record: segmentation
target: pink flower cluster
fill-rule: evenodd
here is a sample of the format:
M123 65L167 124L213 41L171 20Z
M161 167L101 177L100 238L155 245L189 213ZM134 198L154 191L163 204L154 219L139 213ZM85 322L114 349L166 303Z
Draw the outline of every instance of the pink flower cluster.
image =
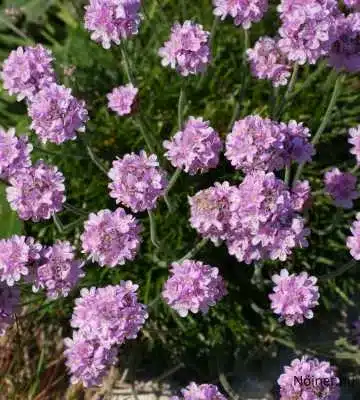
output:
M20 174L9 179L10 185L6 190L7 199L12 209L16 211L21 219L37 222L44 219L48 219L61 210L66 198L64 194L65 190L64 181L64 176L58 171L57 167L47 165L41 160L34 165L28 168Z
M214 14L224 20L227 16L231 16L234 20L235 25L241 25L245 29L249 29L253 22L259 22L267 11L268 9L268 0L213 0L214 6Z
M9 91L10 95L16 95L19 102L25 98L31 100L38 91L55 81L55 77L54 70L52 65L53 59L51 51L45 48L41 44L34 47L19 47L11 52L8 58L4 61L1 76L4 84L4 88Z
M219 391L218 387L212 384L201 384L199 385L192 381L187 387L181 390L182 397L174 396L169 400L226 400L226 397Z
M339 379L336 375L336 369L328 362L319 360L315 358L312 359L307 356L305 356L300 359L295 359L292 361L290 366L285 366L284 373L278 378L278 384L280 387L280 400L301 399L315 400L319 399L336 400L340 399ZM308 384L308 379L311 382Z
M157 199L164 194L167 185L167 181L165 172L159 168L159 164L155 153L148 156L145 151L141 151L139 155L133 153L125 155L122 159L118 159L113 162L113 167L109 170L108 177L113 181L109 184L110 196L116 199L116 204L121 203L125 206L130 208L134 212L139 212L153 209L156 205Z
M4 180L8 180L17 174L21 174L27 168L31 165L31 160L30 155L33 147L28 142L27 136L23 136L17 137L14 128L12 128L7 131L0 127L0 179Z
M310 133L308 128L304 127L302 123L291 121L287 124L274 122L268 118L264 119L257 115L250 115L243 119L235 122L231 133L227 136L225 156L236 169L240 169L247 173L257 170L270 171L281 169L288 165L294 160L300 163L310 161L315 151L313 146L309 141Z
M260 79L266 79L272 81L274 87L287 85L291 72L291 67L280 50L278 43L278 39L274 39L269 37L261 37L255 44L253 48L247 50L247 56L250 64L252 75Z
M360 124L359 126L352 128L349 129L349 137L348 142L353 145L353 146L350 151L351 154L355 155L357 164L360 164Z
M316 63L319 58L328 54L336 37L336 18L339 14L338 5L336 0L282 0L278 7L282 24L279 31L281 37L278 43L281 52L286 55L289 60L301 64L309 63L312 64Z
M85 107L85 102L77 100L71 93L71 89L65 87L54 83L39 91L34 97L29 105L28 111L29 115L32 119L31 127L36 133L43 143L49 142L60 144L68 140L72 140L76 139L76 131L85 132L85 124L88 119L88 113Z
M360 213L357 213L356 218L356 219L353 223L350 229L353 236L349 236L347 239L346 245L350 251L350 253L355 260L360 260Z
M133 260L135 257L139 248L141 240L140 235L141 227L132 215L126 214L125 210L121 208L117 208L114 212L107 210L102 210L97 213L91 213L88 220L84 223L84 231L81 237L83 253L88 254L93 261L97 262L102 266L114 267L117 265L123 265L128 260Z
M72 382L82 382L85 387L99 384L110 366L116 362L116 346L122 344L128 339L133 339L137 337L139 331L144 324L148 316L145 306L138 302L136 293L138 286L129 281L121 281L119 285L98 288L82 289L80 298L76 300L71 322L71 326L79 330L73 332L73 339L65 338L65 344L67 348L64 353L67 359L66 363L72 376Z
M177 132L171 141L164 141L163 145L168 151L164 154L175 168L180 168L191 175L208 171L209 169L217 167L221 150L223 146L220 138L217 132L209 126L209 122L199 118L190 117L185 126L183 131Z
M103 48L108 49L112 46L112 42L119 46L121 41L137 34L141 19L140 14L141 0L90 0L89 4L85 8L85 28L91 32L91 39L102 44Z
M318 300L320 296L318 286L316 286L317 279L312 276L308 276L307 272L303 272L298 275L293 274L289 274L288 270L282 269L279 275L275 274L272 279L275 284L273 289L273 293L269 295L271 302L271 307L274 312L279 315L281 321L285 321L286 325L291 326L296 324L300 324L304 322L304 318L309 319L313 318L313 313L312 309L318 304Z
M353 200L357 199L360 195L356 189L356 185L357 181L356 176L348 172L341 172L338 168L334 168L325 173L325 186L326 192L330 194L333 199L336 206L341 207L347 209L351 209L353 206Z
M169 64L172 69L176 69L182 76L187 76L191 74L197 74L204 71L209 63L211 58L209 43L209 32L203 30L202 25L196 24L190 21L185 21L183 25L177 23L172 27L171 34L169 41L165 42L164 47L160 48L158 53L162 60L162 66L168 66Z
M199 261L185 260L179 263L176 262L172 263L171 276L165 283L162 295L168 305L179 313L180 317L186 317L189 312L196 313L200 312L207 313L210 306L215 305L227 293L224 281L220 275L218 269L205 264Z
M107 95L108 101L108 107L115 112L120 116L131 114L135 111L137 105L137 101L138 89L136 88L131 83L124 86L120 86L113 89L112 92Z

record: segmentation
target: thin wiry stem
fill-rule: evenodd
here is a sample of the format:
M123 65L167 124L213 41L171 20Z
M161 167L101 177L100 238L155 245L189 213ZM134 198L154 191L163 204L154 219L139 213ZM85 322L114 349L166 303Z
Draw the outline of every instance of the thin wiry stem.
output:
M186 99L186 95L184 87L182 85L180 92L178 103L178 127L179 131L181 131L183 123L184 104L185 104Z
M286 185L289 185L291 176L291 165L285 167L285 174L284 181Z
M121 51L125 72L130 83L134 84L135 82L133 81L135 81L131 71L130 64L127 51L125 46L122 42L121 47Z
M155 151L154 147L151 142L149 135L148 136L146 128L144 125L141 118L139 117L134 117L134 120L137 124L139 128L145 142L147 146L151 153L156 154Z
M339 276L346 272L352 268L357 265L358 261L357 261L353 259L344 265L340 267L334 271L328 274L320 276L319 279L321 281L325 281Z
M34 44L33 40L29 37L22 31L18 28L11 22L7 19L0 16L0 22L6 26L16 34L20 37L25 40L30 44Z
M157 239L156 226L156 225L152 211L148 210L149 221L150 225L150 238L152 243L155 247L159 248L159 244Z
M73 213L76 215L81 216L88 216L88 214L87 212L77 208L67 203L64 203L64 208Z
M179 168L177 168L172 176L166 189L166 190L165 194L167 195L175 184L179 177L181 173L181 169Z
M52 217L55 225L60 234L62 234L64 231L64 227L61 221L57 215L55 214L54 213Z
M327 126L330 121L333 109L335 105L340 92L341 86L345 76L339 75L335 83L332 95L325 114L322 120L321 124L318 129L312 140L312 144L315 145L318 143L322 134L325 130ZM295 174L293 183L295 184L299 179L302 173L305 163L300 163Z
M275 115L275 119L280 119L283 112L285 106L294 88L295 84L296 83L299 70L299 65L295 62L293 69L292 75L286 90L285 94L281 103L278 110L276 110Z
M175 262L180 263L187 259L191 259L193 257L208 243L208 239L204 238L192 249L180 259Z
M104 166L98 161L90 146L88 145L86 145L86 149L89 156L92 162L96 165L99 170L103 172L107 177L108 173Z

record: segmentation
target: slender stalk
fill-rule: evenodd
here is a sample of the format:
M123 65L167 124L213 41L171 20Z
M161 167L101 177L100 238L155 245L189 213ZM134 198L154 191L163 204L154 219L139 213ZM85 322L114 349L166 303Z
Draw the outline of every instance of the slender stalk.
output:
M107 171L103 166L97 159L89 145L86 144L86 149L89 156L91 160L97 167L100 171L102 171L107 177L108 173Z
M350 172L353 174L357 172L359 170L360 166L360 164L356 164L351 170Z
M321 281L325 281L339 276L346 272L352 268L357 265L358 262L357 261L353 259L344 265L340 267L334 271L328 274L323 275L319 277L320 282Z
M275 115L275 119L280 119L285 106L294 88L297 78L299 70L299 65L295 62L293 69L292 75L288 84L287 89L278 110L276 110Z
M55 225L60 234L63 233L64 229L64 227L61 221L57 215L55 214L54 213L52 217Z
M18 28L11 22L5 18L1 17L0 18L0 22L6 26L16 34L20 37L25 40L30 44L32 44L34 43L32 39L29 37L22 31Z
M76 215L81 216L88 216L88 213L69 204L68 203L64 203L64 208L73 213Z
M208 239L204 238L192 249L180 259L175 262L180 263L187 259L191 259L193 257L208 243Z
M159 248L159 244L157 238L156 229L156 225L152 211L148 210L149 221L150 225L150 238L152 243L155 247Z
M291 176L291 164L290 166L286 166L285 169L285 174L284 181L286 185L289 185Z
M127 51L125 46L122 42L121 48L121 52L124 66L125 72L129 81L129 82L134 84L134 78L131 71L130 64Z
M171 178L168 185L166 190L165 195L167 195L175 184L179 177L181 173L181 169L179 168L177 168Z
M324 116L320 125L316 133L313 138L311 144L315 145L318 143L322 134L325 130L327 126L330 121L332 112L339 94L344 78L345 76L339 75L335 83L331 98ZM305 164L301 163L298 167L294 179L294 185L298 181L302 173Z
M136 121L144 140L147 146L151 153L156 154L155 151L154 147L151 142L149 135L148 135L145 127L142 120L141 121L141 117L137 116L139 117L134 117L134 121Z
M178 128L181 132L183 121L184 105L186 101L186 96L184 86L182 86L180 92L178 103Z

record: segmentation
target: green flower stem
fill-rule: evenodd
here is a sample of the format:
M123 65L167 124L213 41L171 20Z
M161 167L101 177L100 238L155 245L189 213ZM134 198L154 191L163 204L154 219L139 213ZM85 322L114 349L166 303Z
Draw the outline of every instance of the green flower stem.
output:
M289 185L291 176L291 164L290 166L286 166L285 169L285 174L284 181L286 185Z
M344 265L340 267L334 271L328 274L320 276L319 279L319 281L324 281L332 279L341 275L351 269L355 266L357 265L358 261L357 261L353 259Z
M209 240L205 238L204 238L192 249L180 259L175 262L180 263L187 259L191 259L193 257L207 244Z
M335 105L341 89L341 86L344 80L344 76L339 75L335 83L332 95L325 114L319 127L311 142L314 146L318 143L323 132L324 132L330 121L332 112ZM299 179L302 173L305 163L300 163L295 174L293 183L295 184Z
M121 51L123 63L125 71L125 72L130 83L134 84L135 82L134 78L131 71L129 59L127 51L125 46L123 42L121 45Z
M86 149L89 156L92 162L96 165L99 170L103 172L107 177L108 173L104 166L98 161L90 146L86 144Z
M353 174L354 174L359 170L360 166L360 164L356 164L351 170L350 172Z
M10 29L11 30L16 34L27 42L31 45L35 42L22 31L18 28L11 22L7 19L3 17L0 16L0 22Z
M64 231L64 227L61 221L57 215L55 214L53 214L52 218L56 227L60 234L62 234Z
M88 213L71 205L67 203L64 203L64 208L69 211L75 214L75 215L82 216L88 216Z
M155 149L152 143L142 120L141 117L137 116L138 117L134 117L134 121L136 122L138 127L145 142L149 150L152 154L156 154Z
M152 211L148 210L149 221L150 225L150 238L153 245L158 248L160 247L157 238L156 229L156 225Z
M293 69L291 77L284 96L281 103L279 107L274 114L275 119L280 119L283 112L285 106L293 90L296 83L299 70L299 65L295 62Z
M184 106L186 102L186 95L185 91L184 86L182 86L180 92L178 103L178 127L179 131L181 131L183 123Z
M179 168L177 168L171 178L168 185L166 190L165 195L167 195L175 184L179 177L181 173L181 169Z

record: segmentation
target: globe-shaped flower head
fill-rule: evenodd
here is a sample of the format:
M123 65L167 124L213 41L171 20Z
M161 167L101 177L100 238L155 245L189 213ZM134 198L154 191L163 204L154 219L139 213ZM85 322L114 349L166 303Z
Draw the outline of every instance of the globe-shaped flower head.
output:
M201 384L199 385L192 381L187 387L181 390L182 397L174 396L169 400L226 400L226 398L219 390L217 386L210 384Z
M130 281L121 281L119 285L109 286L99 288L81 289L81 297L76 300L71 323L72 328L78 328L82 331L89 329L91 337L98 338L103 346L109 348L116 344L121 345L128 339L133 339L137 337L138 333L144 324L148 316L145 305L138 302L136 291L139 287Z
M220 138L217 132L209 126L209 123L201 118L190 117L185 125L184 130L175 134L171 141L164 141L163 145L168 150L165 155L174 167L183 169L188 173L192 175L205 172L212 168L216 168L219 162L219 156L223 146Z
M134 112L136 108L137 104L137 98L138 90L139 89L135 88L131 83L124 86L120 86L112 90L107 96L109 102L108 107L119 115L122 116L130 114Z
M7 131L3 130L0 126L0 179L7 180L14 175L21 174L24 169L28 168L31 164L30 154L32 150L32 145L28 143L27 136L16 137L14 128L12 128Z
M91 213L88 220L84 223L84 232L81 237L83 253L89 254L91 260L97 262L102 266L115 267L117 264L122 265L128 260L133 260L135 257L139 248L141 240L140 235L141 227L133 216L126 213L124 209L119 208L113 212L109 210L102 210L95 214Z
M20 101L26 98L31 100L38 91L44 87L55 81L55 76L52 64L53 58L50 50L46 49L41 44L34 47L19 47L11 52L8 58L4 62L1 77L5 89L9 90L10 95L17 95L17 100Z
M6 328L14 322L14 315L19 307L20 303L20 293L17 287L10 287L4 282L0 282L0 337L4 335Z
M239 261L249 264L256 260L267 259L285 261L295 247L307 247L306 237L311 231L305 227L304 219L298 213L303 205L301 200L299 204L299 194L297 190L294 194L288 190L286 185L272 173L266 173L262 171L247 175L238 188L230 194L230 223L231 229L227 236L227 245L230 254L235 255Z
M41 159L33 166L28 168L21 174L15 176L10 179L10 185L6 190L7 197L12 209L16 211L21 219L27 220L31 219L35 222L42 220L51 218L51 216L60 211L65 201L65 195L64 176L56 167L45 164Z
M200 234L205 238L209 238L215 243L226 238L230 228L230 219L231 215L230 210L230 194L237 188L233 186L230 186L228 182L219 183L217 182L214 186L198 192L192 197L189 197L190 211L191 212L190 221L191 226Z
M84 387L90 387L96 385L100 385L102 380L106 375L111 365L114 365L117 361L116 356L117 352L115 347L106 348L102 345L100 340L95 338L87 338L85 334L81 331L73 331L73 338L65 338L64 343L66 348L64 352L66 359L66 365L71 375L71 383L73 384L82 383Z
M172 263L171 276L165 283L162 295L168 305L179 313L180 317L186 317L189 312L196 313L200 312L207 313L209 307L214 305L227 293L224 281L220 275L218 269L205 264L199 261L185 260L180 263L176 262Z
M69 293L71 289L75 287L79 280L84 274L81 269L84 263L82 261L75 259L74 248L66 241L57 241L54 245L44 248L41 254L41 260L37 269L36 269L33 289L44 288L46 291L49 298L53 299L62 296L66 297Z
M341 15L337 20L337 30L336 39L332 46L329 56L329 64L339 70L345 70L349 72L360 72L360 12L350 14L346 17Z
M346 241L347 246L350 251L350 253L355 260L360 260L360 213L357 213L356 218L356 219L353 223L350 229L352 234L352 235L347 238L347 243Z
M109 178L113 181L109 184L110 196L116 199L116 202L128 207L134 212L139 212L153 209L156 205L157 199L164 194L167 184L165 172L159 168L159 164L156 155L152 154L148 157L145 151L141 151L139 155L134 153L126 154L123 158L115 160L108 174Z
M32 119L31 128L35 130L40 139L43 143L50 142L60 144L68 140L75 140L77 131L85 132L85 124L88 119L88 114L85 106L85 102L77 100L71 93L71 89L65 87L54 83L40 91L33 99L29 106L29 115Z
M358 127L350 128L349 131L349 137L348 142L353 146L350 151L351 154L355 155L357 164L360 164L360 125L356 126Z
M312 359L307 356L305 356L300 359L294 359L289 366L285 366L283 375L282 373L277 382L280 387L280 400L301 399L316 400L320 399L329 400L336 400L340 399L340 391L339 387L340 381L336 375L335 368L325 361L320 361L315 358Z
M139 13L141 5L141 0L90 0L89 4L85 8L85 28L91 32L91 39L101 44L105 49L109 49L114 42L118 46L121 41L131 37L137 34L141 18Z
M353 200L359 198L359 192L356 191L356 186L357 180L355 176L348 172L341 172L338 168L334 168L325 173L325 186L326 192L328 192L333 199L336 206L341 207L347 209L351 209L353 206Z
M164 47L159 49L159 54L162 59L162 66L168 66L169 64L172 69L176 69L181 75L186 76L190 74L197 74L203 72L209 63L211 58L209 43L209 32L203 30L202 25L196 24L190 21L185 21L183 25L177 23L172 27L171 34L169 41L165 42Z
M282 53L286 55L289 60L302 64L308 63L312 64L316 63L319 58L328 54L332 44L336 37L336 18L339 13L337 0L282 0L278 7L282 24L279 30L281 38L278 44Z
M227 16L234 18L235 25L241 25L245 29L249 29L254 22L259 22L267 11L268 9L268 0L212 0L215 7L214 12L215 15L220 17L223 21Z
M21 277L29 275L32 264L34 262L40 258L41 245L35 242L33 238L22 236L14 235L7 239L0 239L0 281L5 281L9 286L13 286L15 282L19 281Z
M254 48L248 49L247 54L250 64L252 75L259 79L266 79L271 81L274 87L287 85L291 72L291 67L287 61L286 58L281 52L278 46L277 40L269 37L261 37L255 44Z
M269 295L271 302L271 307L274 312L280 316L280 320L285 321L286 325L291 326L295 324L300 324L304 322L304 318L309 319L313 318L313 313L312 309L318 304L319 294L318 286L316 285L317 279L312 276L308 276L307 272L303 272L298 275L294 274L289 275L289 273L286 269L282 269L279 275L275 274L272 279L275 284L273 289L273 293Z

